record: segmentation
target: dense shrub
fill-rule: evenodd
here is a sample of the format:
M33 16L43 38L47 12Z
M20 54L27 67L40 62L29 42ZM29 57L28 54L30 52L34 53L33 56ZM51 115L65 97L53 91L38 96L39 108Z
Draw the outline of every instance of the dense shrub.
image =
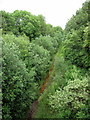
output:
M16 37L13 33L8 33L10 34L4 34L3 37L4 41L9 44L11 44L15 43L16 45L16 47L17 45L20 52L19 56L23 61L27 55L28 56L29 51L29 47L30 41L29 43L29 38L26 36L25 35Z
M37 38L32 42L40 46L43 46L43 48L49 51L51 56L54 54L56 48L54 48L53 39L52 37L48 36L39 36L41 37ZM57 44L56 42L56 46L57 48Z
M89 33L90 23L88 20L88 14L89 12L88 5L90 5L90 2L86 1L83 5L83 7L77 11L75 15L67 22L64 32L60 26L54 27L51 25L45 23L45 18L41 15L36 16L27 11L17 10L12 13L8 13L4 11L0 11L0 14L2 14L2 23L1 27L3 35L3 69L3 73L0 70L0 78L3 74L2 86L3 96L3 120L22 120L25 116L33 101L37 99L39 103L38 104L36 115L33 117L38 118L68 118L73 119L84 118L90 118L89 112L90 108L87 106L90 106L90 102L88 98L89 93L90 89L88 83L90 75L89 76L90 60L89 62L90 54L90 35ZM48 77L48 83L46 84L46 88L40 98L38 99L39 93L39 89L41 85L45 79L48 72L49 72ZM0 100L2 99L1 90L0 88ZM0 64L2 60L0 57ZM1 53L1 48L0 51Z
M76 65L82 68L88 68L86 69L90 68L90 60L89 62L90 56L90 41L89 43L90 36L89 34L90 24L88 20L89 16L88 15L89 9L88 5L89 7L90 3L89 1L86 1L83 5L83 7L76 12L76 15L75 15L70 19L66 25L65 32L66 33L65 36L63 44L65 51L64 49L64 53L65 59L70 61L71 63Z
M90 104L89 97L89 82L88 84L89 78L89 71L86 71L84 68L82 69L79 68L74 65L73 65L69 62L67 62L65 61L62 53L60 52L62 51L61 48L55 57L54 63L54 67L52 73L50 73L50 76L49 81L45 90L43 94L40 98L39 100L38 109L35 118L64 118L62 119L68 118L72 119L77 118L89 118L89 108Z
M73 31L73 32L68 34L65 41L63 43L64 49L64 53L65 59L70 61L71 63L83 68L89 68L90 67L90 63L89 58L90 57L89 54L89 48L85 48L84 45L85 47L85 43L88 44L89 47L89 45L89 41L86 42L88 42L88 43L85 42L86 40L84 38L84 41L81 39L79 31Z
M11 33L12 34L9 34L3 35L3 77L2 87L3 91L3 119L7 120L12 119L10 120L15 119L19 120L25 117L26 111L31 107L31 103L36 99L39 94L39 90L38 92L40 85L39 87L41 81L46 75L50 67L51 63L50 61L51 57L50 52L46 49L43 48L43 46L39 46L38 44L30 43L28 38L25 36L21 36L17 37Z
M51 107L51 111L57 112L59 113L59 117L62 118L88 118L90 117L88 111L89 113L88 108L89 99L88 97L89 89L88 82L89 78L85 77L81 79L78 78L76 73L74 74L73 72L74 78L74 80L70 81L69 80L67 86L65 86L62 90L61 87L59 91L58 89L54 94L55 95L50 95L49 100L49 104Z
M44 46L40 46L36 44L30 43L29 49L29 53L25 60L25 62L27 66L28 69L30 70L32 68L35 70L36 74L36 80L40 80L45 77L45 76L49 69L50 65L50 61L51 57L49 53L49 51L47 51L47 50L42 47Z
M26 110L29 109L30 106L33 100L37 98L36 89L37 89L37 85L34 81L35 71L31 70L30 72L27 71L25 63L19 58L20 53L19 49L14 43L12 44L6 43L4 40L3 42L3 79L2 83L3 97L3 119L6 120L19 120L23 118L26 113Z

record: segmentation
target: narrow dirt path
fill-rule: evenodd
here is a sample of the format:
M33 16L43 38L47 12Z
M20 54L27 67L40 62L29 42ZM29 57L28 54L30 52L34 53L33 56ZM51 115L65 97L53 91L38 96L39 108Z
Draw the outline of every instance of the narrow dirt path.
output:
M32 104L30 111L28 113L26 120L32 120L33 119L35 114L37 110L37 106L38 102L41 96L38 98L38 100L34 101ZM46 88L48 82L50 78L50 75L53 70L54 65L53 63L45 79L45 81L41 88L40 93L43 94L43 93Z
M45 81L41 88L40 93L43 93L46 88L46 86L50 78L50 73L52 72L54 65L52 65L49 72L46 77Z
M39 100L37 100L33 102L31 108L28 112L27 116L25 120L32 120L34 115L35 115L37 107L38 101Z

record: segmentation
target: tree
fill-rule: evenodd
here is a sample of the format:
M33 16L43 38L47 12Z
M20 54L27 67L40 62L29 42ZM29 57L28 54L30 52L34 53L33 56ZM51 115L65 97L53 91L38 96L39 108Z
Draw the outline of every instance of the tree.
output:
M45 77L48 70L49 70L50 62L50 55L48 50L47 52L47 50L42 47L44 46L40 46L36 44L30 43L29 49L29 53L27 57L25 58L25 62L27 66L27 67L29 70L29 72L32 67L35 71L36 73L36 81L38 82L43 78Z
M71 80L69 80L67 85L63 88L61 88L54 93L54 95L50 95L49 98L49 105L51 106L52 112L53 110L56 114L58 113L59 118L73 118L71 119L78 118L89 118L90 116L88 112L88 105L89 101L88 96L89 91L88 86L89 88L88 83L88 79L89 78L85 77L81 79L76 77L75 76L77 76L75 72L75 74L73 73L74 74L74 80L69 81Z
M9 44L11 44L15 43L16 45L17 46L18 46L20 53L19 57L23 60L24 60L26 56L28 56L29 49L29 45L30 43L29 38L25 35L16 37L15 35L11 33L12 34L5 34L2 36L5 42Z
M17 47L15 43L6 43L4 40L3 43L3 79L2 83L3 99L3 119L6 120L22 120L23 116L24 118L26 114L26 112L29 108L30 107L33 100L37 99L37 83L34 82L35 71L32 68L28 73L28 69L27 71L25 63L21 60L19 56L20 56L20 52L18 46Z
M0 13L2 17L2 22L1 27L3 31L1 32L4 34L8 33L6 32L14 31L15 30L15 26L13 25L15 25L15 21L13 17L10 13L4 11L0 11Z
M23 34L23 33L27 35L25 36L28 36L30 39L30 41L33 37L33 39L38 36L39 36L39 23L37 17L38 16L33 15L29 12L25 11L21 11L17 10L12 13L12 14L15 19L15 23L16 29L17 27L20 35L20 33Z
M83 67L88 69L89 67L90 69L90 64L89 59L90 57L89 50L90 52L89 48L90 50L89 45L90 47L89 43L90 44L88 40L90 38L85 36L87 36L88 33L89 35L89 30L88 30L90 26L89 27L88 16L88 6L90 3L90 2L86 2L82 5L84 6L79 10L77 11L76 15L72 17L66 25L65 32L65 41L63 43L64 49L65 47L64 53L65 59L70 61L72 63L80 67ZM88 47L85 47L86 46Z
M54 54L56 48L54 48L53 39L53 38L49 36L40 36L40 37L35 39L34 41L33 39L33 43L40 46L43 46L44 49L48 50L51 56L51 58Z

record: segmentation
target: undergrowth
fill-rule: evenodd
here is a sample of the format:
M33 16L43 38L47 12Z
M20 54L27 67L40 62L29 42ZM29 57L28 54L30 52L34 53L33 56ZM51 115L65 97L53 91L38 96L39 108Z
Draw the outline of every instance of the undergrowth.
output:
M86 118L90 117L88 113L88 109L87 102L89 102L88 99L89 88L88 85L89 75L89 71L84 70L79 68L74 65L70 64L70 63L65 61L62 55L58 52L55 58L53 71L50 75L50 78L46 88L44 92L40 97L39 99L38 108L36 113L35 118ZM67 97L71 97L70 96L69 94L65 99L65 101L63 100L65 96L64 95L67 95L69 92L69 90L67 94L66 93L64 89L66 88L71 89L67 86L73 87L73 89L75 89L73 85L76 79L76 85L77 87L81 80L82 81L84 82L80 84L83 84L83 86L82 85L80 89L78 86L79 91L84 85L85 83L85 79L87 84L85 89L86 91L86 96L83 96L83 94L79 94L83 97L81 98L86 100L82 101L77 101L72 102L71 100L71 105L72 103L75 104L82 104L76 109L74 107L74 110L69 107L66 107L66 104L68 104L67 99ZM64 104L64 108L60 106L59 106L61 102ZM63 96L60 98L59 94L62 95L63 94ZM74 99L74 96L72 96L71 99L75 100ZM71 86L69 85L71 82L72 80L72 82ZM83 113L83 109L86 110ZM77 99L78 95L75 99ZM87 95L87 99L84 98L86 98ZM78 112L75 111L79 110L78 111ZM83 107L82 109L82 105L83 106ZM73 95L73 93L71 94ZM80 102L78 103L76 102ZM82 91L83 93L83 90Z

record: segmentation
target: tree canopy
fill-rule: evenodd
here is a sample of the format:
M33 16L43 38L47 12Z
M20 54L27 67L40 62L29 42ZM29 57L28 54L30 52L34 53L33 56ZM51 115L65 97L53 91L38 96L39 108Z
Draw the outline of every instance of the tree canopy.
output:
M75 119L81 118L86 119L90 118L90 113L89 115L90 107L90 101L88 98L90 90L89 84L90 72L90 23L88 15L90 11L89 10L90 2L86 1L80 9L76 11L76 14L72 16L70 20L68 21L64 30L59 26L54 27L50 24L47 24L43 15L37 15L39 16L34 15L27 11L16 10L12 13L7 12L3 11L0 11L0 14L2 14L2 24L0 27L0 31L2 31L2 51L0 50L3 54L3 58L0 58L0 64L2 63L3 68L0 72L0 77L2 77L2 88L3 96L2 94L3 100L1 97L1 87L0 90L0 99L3 103L2 108L3 115L2 113L3 120L21 120L26 119L27 111L31 109L33 102L37 100L38 104L37 109L33 117L34 118L46 118ZM44 90L42 95L40 91L44 85ZM1 47L1 41L0 44Z

